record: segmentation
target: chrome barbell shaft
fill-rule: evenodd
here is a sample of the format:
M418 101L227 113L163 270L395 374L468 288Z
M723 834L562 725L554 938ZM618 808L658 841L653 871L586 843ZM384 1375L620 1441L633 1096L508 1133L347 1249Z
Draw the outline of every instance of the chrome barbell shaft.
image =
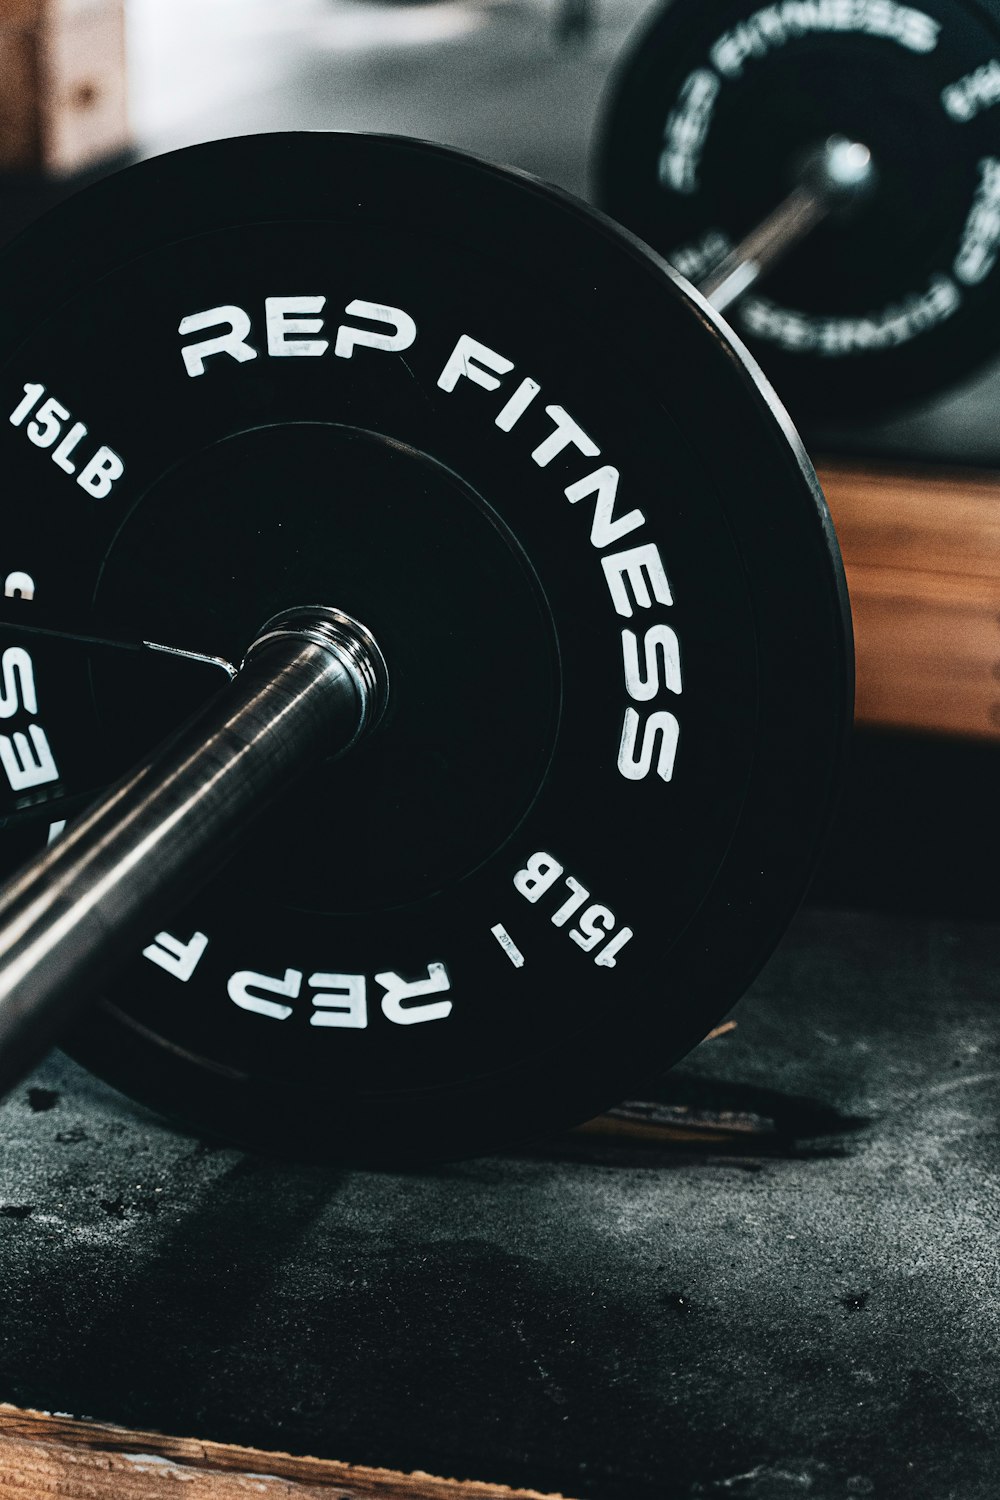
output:
M784 200L728 253L719 266L700 282L699 289L716 311L724 312L835 210L854 205L870 192L875 182L875 169L869 149L861 143L835 135L809 157L795 186Z
M10 1088L39 1058L118 963L226 860L252 821L308 767L347 748L377 719L385 699L386 675L381 653L364 628L336 612L317 607L289 612L269 624L253 644L236 679L121 780L0 891L0 1094Z

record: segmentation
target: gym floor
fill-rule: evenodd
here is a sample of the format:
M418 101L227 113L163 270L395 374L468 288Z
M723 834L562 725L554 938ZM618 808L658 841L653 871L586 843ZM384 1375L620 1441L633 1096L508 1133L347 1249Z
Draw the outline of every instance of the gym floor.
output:
M327 1170L259 1159L179 1132L55 1055L0 1110L5 1147L0 1171L0 1399L134 1426L610 1500L704 1496L993 1500L1000 1461L998 1384L1000 1011L996 995L1000 935L994 750L874 735L860 739L841 821L812 899L723 1036L708 1042L662 1083L656 1099L702 1138L680 1146L571 1133L499 1156L416 1173ZM459 145L585 193L588 152L608 71L649 6L633 0L591 0L590 13L553 3L370 5L314 0L132 0L134 118L142 153L249 130L339 128L400 131ZM827 435L829 443L987 462L997 458L994 372L878 432ZM43 202L26 190L0 199L0 221L10 227Z

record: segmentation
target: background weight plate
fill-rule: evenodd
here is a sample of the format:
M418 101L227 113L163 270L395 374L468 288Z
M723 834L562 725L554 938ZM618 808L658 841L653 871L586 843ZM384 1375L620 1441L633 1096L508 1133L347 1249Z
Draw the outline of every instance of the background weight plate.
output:
M591 1114L691 1047L744 990L801 896L830 812L849 714L851 657L842 577L826 511L805 456L755 367L644 247L580 204L528 179L439 148L392 138L275 135L203 145L133 168L64 206L4 254L0 391L10 413L35 383L88 429L77 456L106 443L125 463L107 495L96 497L31 439L28 418L0 427L9 505L5 556L35 579L37 601L129 621L144 635L234 658L276 610L308 602L335 602L373 629L389 659L393 702L365 750L302 781L241 856L169 923L159 959L138 953L70 1041L70 1050L119 1086L203 1129L308 1153L395 1157L469 1151ZM146 666L38 656L36 714L69 781L77 755L114 772L173 721L184 693ZM682 680L636 701L625 688L622 633L675 630ZM245 355L206 354L201 374L188 373L181 320L223 306L246 311ZM650 714L672 715L680 730L671 780L657 774L667 734L652 736L646 774L629 780L617 764L628 710L641 745ZM631 549L663 570L671 593L620 615L610 588ZM323 298L320 329L265 331L266 298ZM404 310L414 337L397 351L341 340L341 327L383 333L400 322ZM531 902L514 880L542 852L563 871ZM605 535L583 480L621 474ZM441 379L463 334L478 346L449 391ZM308 337L326 346L292 358L275 352L282 339ZM516 391L534 396L516 420L496 421ZM444 987L391 1004L402 981ZM362 1016L368 1026L328 1025L338 1009ZM614 967L595 962L630 928ZM418 1024L399 1024L413 1005L436 1007ZM3 848L11 864L21 855L21 830ZM24 704L4 729L26 729ZM552 920L583 889L572 917Z
M802 155L836 132L869 145L878 171L878 187L848 218L827 220L726 314L751 344L793 412L832 421L843 413L862 416L946 385L996 349L1000 296L1000 33L994 12L972 0L819 0L805 5L793 0L676 0L661 11L620 68L611 86L596 167L600 204L698 282L725 247L735 243L787 195Z

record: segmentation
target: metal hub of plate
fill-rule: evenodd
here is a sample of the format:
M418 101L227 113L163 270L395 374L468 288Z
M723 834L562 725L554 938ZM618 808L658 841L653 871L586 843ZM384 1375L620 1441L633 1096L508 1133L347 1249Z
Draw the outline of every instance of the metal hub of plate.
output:
M249 138L193 148L125 172L68 204L5 252L0 336L1 450L11 504L4 538L8 572L30 580L35 603L78 621L124 619L140 636L236 661L268 618L313 600L330 600L373 631L392 683L385 719L349 757L307 774L230 866L138 950L69 1043L69 1050L124 1089L204 1130L301 1152L372 1157L468 1152L592 1114L694 1045L740 994L777 940L808 879L830 811L849 713L849 630L837 551L814 476L779 407L747 358L646 250L577 203L525 178L439 148L394 139L310 135ZM92 655L29 636L6 657L0 748L7 805L29 804L54 786L113 778L211 687L189 662ZM10 867L47 836L45 822L0 830L0 851ZM36 747L33 785L14 787L8 768L16 734Z
M736 0L710 6L679 0L660 13L622 67L611 91L597 167L601 206L650 242L692 281L699 282L739 239L784 198L805 156L833 134L866 143L878 173L875 188L849 214L829 217L727 315L756 352L795 413L821 417L874 412L949 383L994 351L1000 300L1000 33L994 14L974 0L928 0L912 5L890 0Z

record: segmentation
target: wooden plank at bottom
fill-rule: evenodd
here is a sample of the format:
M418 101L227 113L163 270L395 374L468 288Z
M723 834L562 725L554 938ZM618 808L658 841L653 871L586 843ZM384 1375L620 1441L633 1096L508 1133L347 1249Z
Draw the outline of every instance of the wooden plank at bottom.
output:
M192 1439L177 1438L21 1409L0 1403L0 1496L5 1500L143 1500L251 1500L438 1500L562 1500L531 1491L466 1480L448 1480L420 1472L404 1473Z

